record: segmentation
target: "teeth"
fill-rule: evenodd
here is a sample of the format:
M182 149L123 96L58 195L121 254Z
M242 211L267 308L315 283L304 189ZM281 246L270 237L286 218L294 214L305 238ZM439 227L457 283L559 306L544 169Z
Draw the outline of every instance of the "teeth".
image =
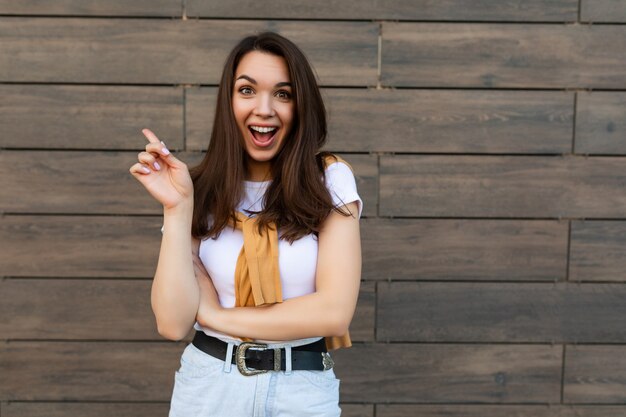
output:
M266 127L254 126L250 126L250 128L258 132L263 133L267 133L276 130L276 127Z

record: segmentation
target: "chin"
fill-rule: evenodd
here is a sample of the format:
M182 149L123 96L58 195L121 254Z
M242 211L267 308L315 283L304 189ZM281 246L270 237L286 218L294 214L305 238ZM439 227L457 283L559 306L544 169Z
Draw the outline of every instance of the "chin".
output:
M270 161L279 153L281 143L276 143L276 145L266 149L259 149L252 144L246 143L246 152L251 159L258 162L265 162Z
M256 152L252 151L254 152L247 152L249 157L253 160L257 162L266 162L270 161L274 158L276 154L275 152L269 153L267 151L263 152Z

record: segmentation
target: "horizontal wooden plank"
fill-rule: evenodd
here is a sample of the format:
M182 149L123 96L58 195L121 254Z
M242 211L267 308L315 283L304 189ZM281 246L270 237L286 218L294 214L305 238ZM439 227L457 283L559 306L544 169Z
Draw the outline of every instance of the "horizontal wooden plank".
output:
M137 153L98 152L5 151L0 156L0 172L3 177L11 179L8 187L3 187L0 193L3 203L3 210L11 212L38 212L43 213L58 212L63 213L67 211L78 213L96 210L101 213L111 213L111 209L120 211L135 210L145 213L156 213L160 206L127 170L137 161ZM19 169L29 165L29 170Z
M247 34L268 30L276 31L294 41L307 54L323 85L375 85L377 78L377 50L379 25L371 22L341 22L196 20L68 18L0 18L0 81L28 82L117 83L150 84L218 84L223 64L230 49Z
M626 154L626 93L614 92L577 92L576 130L575 152L586 154Z
M215 116L217 96L217 87L206 87L193 86L185 88L185 109L186 149L196 151L206 151L209 145Z
M73 417L77 416L86 417L103 417L107 416L126 417L151 417L159 415L166 416L169 410L169 402L153 403L135 403L131 402L119 403L98 403L90 402L86 403L76 402L10 402L2 405L2 417Z
M519 91L469 91L413 90L339 89L322 89L329 115L328 119L329 141L325 148L332 151L409 152L508 153L570 153L572 144L574 94L569 92ZM204 150L208 147L216 101L217 89L192 87L186 90L186 108L187 150Z
M149 127L166 142L171 150L183 149L183 88L164 87L24 85L13 85L0 85L0 129L3 133L1 145L5 148L125 149L143 150L147 141L140 130L145 127Z
M546 405L429 405L397 404L378 404L376 408L376 417L413 417L417 416L424 417L583 417L614 417L626 415L626 406L592 406L578 405L574 406L554 404Z
M160 340L164 340L157 332L155 320L150 303L151 280L128 280L30 279L8 279L0 282L0 315L5 318L0 324L0 334L7 339L75 339Z
M626 22L626 0L581 0L581 21L588 22Z
M555 157L529 156L449 156L403 155L399 156L382 156L380 160L380 214L384 216L491 217L520 217L555 218L566 217L589 218L622 218L626 216L626 157L583 157L577 156Z
M541 345L509 345L411 344L394 343L390 344L357 344L349 349L340 349L334 354L336 375L341 379L341 394L343 401L375 403L457 402L504 403L558 403L560 398L562 346Z
M95 1L75 0L23 0L18 2L10 0L0 0L0 14L7 15L58 15L67 16L71 15L100 16L182 16L182 0L137 0L130 2L122 0Z
M408 220L362 219L363 279L370 280L403 279L474 280L525 280L548 281L565 279L567 244L567 224L546 221L466 220ZM10 215L3 218L0 229L0 241L11 242L7 250L0 252L5 276L88 277L152 277L157 260L162 217L30 216ZM46 251L48 259L32 257L37 250Z
M378 197L379 193L378 188L379 180L378 155L353 155L341 153L339 155L351 165L356 180L357 190L363 203L363 207L362 216L376 216L378 212Z
M329 148L348 151L472 153L566 153L571 151L573 118L573 94L568 92L513 91L481 91L328 89L323 91L327 99L329 110Z
M573 221L571 229L570 258L569 276L571 281L626 281L626 223L617 221Z
M605 403L624 404L626 400L626 346L578 346L567 346L565 354L564 385L564 403Z
M507 281L525 280L542 281L564 280L566 276L568 228L567 222L510 220L386 219L364 219L361 229L363 253L363 278L374 280L422 280L484 280Z
M33 151L7 150L0 153L0 175L7 182L0 190L0 198L2 210L13 213L60 213L93 214L162 214L162 205L158 203L129 171L130 167L139 161L136 152L72 151ZM357 186L364 208L363 215L369 216L377 214L378 182L378 161L375 155L343 155L353 167L356 174ZM178 152L174 155L191 167L199 164L205 154L198 152ZM148 142L142 134L135 142L139 144Z
M346 404L341 402L341 396L339 405L342 411L341 414L342 417L374 417L374 405L368 404Z
M7 151L0 153L0 176L7 179L8 184L0 190L3 211L26 213L136 214L162 214L162 207L129 172L130 167L139 161L137 152L74 151ZM190 166L197 164L203 155L196 153L178 153L174 155ZM141 132L134 142L144 145L148 143Z
M626 73L622 70L626 64L626 26L593 25L487 24L397 23L384 21L382 32L382 68L381 81L383 85L396 86L443 87L552 88L623 88L626 83Z
M626 316L626 286L622 284L524 283L450 283L380 282L378 286L377 321L377 339L381 341L406 342L470 342L621 343L626 344L626 328L623 321Z
M0 222L0 241L3 249L0 253L1 276L66 277L130 278L135 277L148 278L153 276L157 264L161 239L162 217L72 216L55 216L41 215L37 216L5 215ZM36 256L44 253L44 257Z
M119 403L109 402L105 403L89 402L10 402L0 404L2 408L2 417L73 417L77 416L86 417L104 417L108 416L125 417L140 417L167 416L169 409L169 402L151 403L137 403L129 402ZM373 405L349 404L340 403L342 417L373 417Z
M317 1L313 3L305 0L284 0L274 1L271 8L262 3L239 0L220 2L205 0L186 0L187 16L217 17L278 18L335 19L357 19L426 20L529 21L575 21L577 17L577 0L559 0L555 1L545 0L484 0L472 2L472 7L468 7L464 0L440 0L436 1L416 0L409 2L398 0L387 0L383 2L373 0L336 2L331 0Z
M352 340L357 342L364 341L374 341L376 308L376 290L375 283L371 282L361 282L360 287L359 295L355 312L351 323L349 327L350 335Z
M165 340L158 333L150 302L151 280L112 280L100 279L96 280L62 279L6 279L0 282L0 317L4 318L0 323L0 335L5 339L27 339L32 340L47 339L62 340L67 339L94 340L112 339L117 340ZM350 333L353 341L374 341L375 303L375 283L362 283L354 319L350 327ZM194 333L191 329L189 337Z
M77 401L169 401L174 383L174 373L179 367L180 357L185 346L183 343L115 342L10 342L0 345L0 374L8 377L0 379L0 398L11 401Z

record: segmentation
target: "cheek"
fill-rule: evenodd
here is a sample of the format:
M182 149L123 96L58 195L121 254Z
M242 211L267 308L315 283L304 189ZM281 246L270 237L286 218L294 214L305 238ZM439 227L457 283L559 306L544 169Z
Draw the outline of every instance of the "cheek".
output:
M245 101L233 99L233 112L238 123L244 122L246 118L248 113L246 104L247 104Z
M289 125L291 125L294 117L294 111L293 106L290 106L283 109L281 117L284 124Z

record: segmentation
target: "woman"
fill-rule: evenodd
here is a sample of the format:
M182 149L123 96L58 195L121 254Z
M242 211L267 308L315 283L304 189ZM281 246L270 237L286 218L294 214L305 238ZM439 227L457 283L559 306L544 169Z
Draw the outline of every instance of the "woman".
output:
M152 289L152 305L160 335L172 340L182 340L193 326L196 331L193 342L185 348L175 380L169 416L339 416L339 381L335 375L329 350L351 346L348 327L354 313L359 290L361 265L359 222L362 206L350 166L341 159L320 151L326 140L325 108L313 73L303 53L293 43L279 35L269 32L244 38L228 56L219 87L215 120L208 151L202 162L191 170L168 151L165 145L148 129L142 130L149 142L130 171L164 207L163 239Z

